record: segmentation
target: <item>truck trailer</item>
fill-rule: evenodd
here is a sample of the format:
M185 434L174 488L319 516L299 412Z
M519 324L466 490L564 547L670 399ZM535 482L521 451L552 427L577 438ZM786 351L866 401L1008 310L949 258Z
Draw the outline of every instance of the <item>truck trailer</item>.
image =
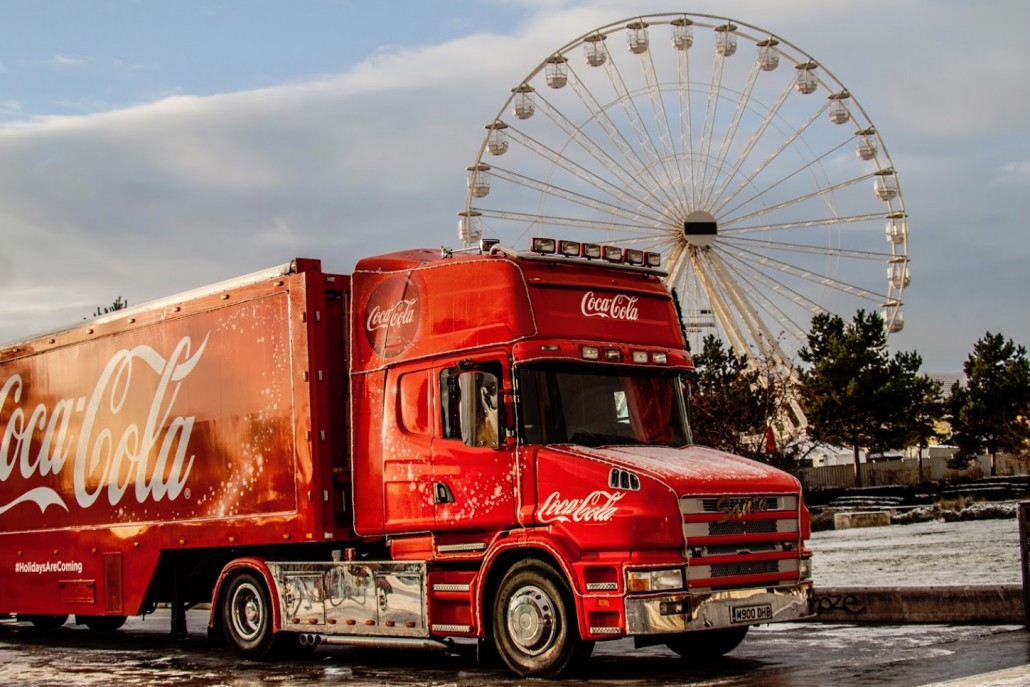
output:
M534 240L528 252L488 244L476 251L413 250L361 259L351 275L324 272L319 260L303 259L0 347L0 614L47 629L73 620L95 631L116 630L127 618L170 605L173 633L185 631L185 610L209 602L209 637L249 660L301 657L322 643L451 650L468 644L496 651L514 673L552 678L587 660L595 642L631 637L640 645L664 644L685 658L718 656L735 648L753 624L800 620L813 614L808 517L798 480L775 468L691 443L685 376L693 369L672 295L663 282L657 254L563 241Z

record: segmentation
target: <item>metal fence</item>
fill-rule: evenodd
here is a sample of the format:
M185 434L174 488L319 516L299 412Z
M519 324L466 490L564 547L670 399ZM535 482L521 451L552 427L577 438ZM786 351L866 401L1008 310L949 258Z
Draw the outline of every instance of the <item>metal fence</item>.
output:
M963 478L977 479L991 475L989 456L982 456L970 467L960 470L950 469L947 464L948 459L945 455L919 460L901 460L861 464L863 486L913 485L931 481L943 481ZM807 489L817 488L856 487L855 466L851 464L808 468L803 468L798 475ZM1029 474L1027 460L1007 455L997 455L995 463L995 476L1016 476Z

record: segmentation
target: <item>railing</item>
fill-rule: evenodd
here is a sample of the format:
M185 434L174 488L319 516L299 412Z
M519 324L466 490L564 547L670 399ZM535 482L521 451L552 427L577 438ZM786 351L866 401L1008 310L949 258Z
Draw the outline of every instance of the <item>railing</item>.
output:
M990 475L990 461L985 457L977 460L971 467L960 470L948 468L946 456L923 458L920 465L916 460L902 460L861 464L863 486L913 485L928 481L952 480L961 478L978 479ZM800 469L798 476L806 488L856 487L854 464ZM1012 476L1028 474L1026 463L1010 456L998 455L996 459L996 476Z

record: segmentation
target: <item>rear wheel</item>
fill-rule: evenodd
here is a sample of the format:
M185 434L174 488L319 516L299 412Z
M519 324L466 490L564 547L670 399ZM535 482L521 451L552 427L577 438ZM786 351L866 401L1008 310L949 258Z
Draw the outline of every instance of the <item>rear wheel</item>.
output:
M123 626L127 620L127 616L77 616L77 622L86 625L87 628L95 632L111 632L117 630Z
M529 559L518 563L510 569L502 580L495 599L493 613L493 634L497 651L511 670L522 676L544 678L552 678L561 674L589 655L592 642L584 642L579 635L571 593L564 579L553 566L538 560Z
M242 658L253 660L263 660L271 658L274 637L272 625L272 616L269 593L261 577L251 572L240 572L232 578L223 596L221 608L222 622L226 639L236 654Z
M29 621L35 627L39 629L54 629L63 625L68 619L68 615L33 615L22 618Z
M748 630L748 626L692 632L674 636L665 643L670 649L684 658L701 661L707 659L721 657L736 648L744 639Z

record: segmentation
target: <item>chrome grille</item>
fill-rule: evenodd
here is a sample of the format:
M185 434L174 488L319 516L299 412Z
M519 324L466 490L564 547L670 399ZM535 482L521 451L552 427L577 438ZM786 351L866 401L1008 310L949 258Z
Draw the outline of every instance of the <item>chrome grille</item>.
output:
M748 561L732 563L716 564L710 566L710 577L715 578L773 573L779 572L779 563L775 560L769 561Z
M773 533L777 532L777 520L734 520L723 523L713 522L708 524L708 532L710 536L759 534Z

